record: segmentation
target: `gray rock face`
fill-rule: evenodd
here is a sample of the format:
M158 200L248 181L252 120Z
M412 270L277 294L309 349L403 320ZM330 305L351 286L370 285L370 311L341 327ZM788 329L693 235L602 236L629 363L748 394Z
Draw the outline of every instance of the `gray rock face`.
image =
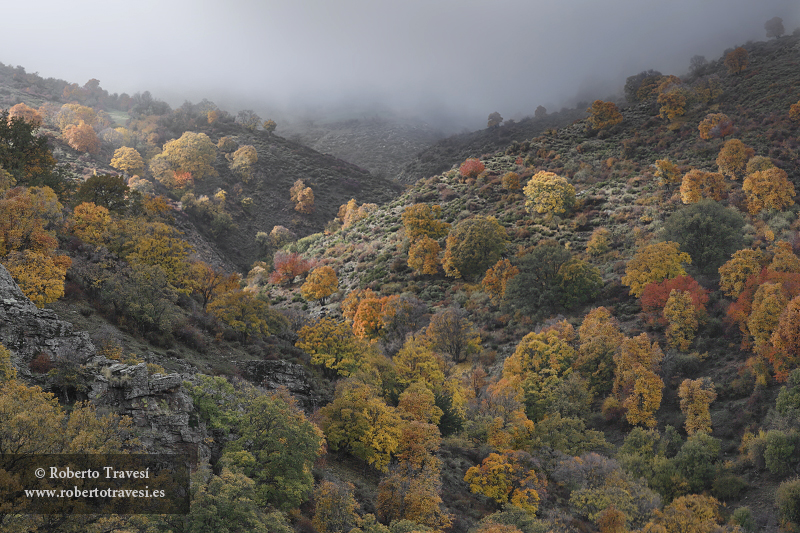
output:
M4 266L0 264L0 340L13 354L12 358L22 378L31 376L28 369L30 361L40 353L46 354L53 360L68 358L76 362L82 363L95 355L96 349L86 332L75 332L71 323L59 319L54 311L37 308L24 294Z
M235 362L236 366L241 369L243 377L249 381L266 389L271 390L286 388L299 402L302 407L309 412L324 404L323 397L319 389L314 383L310 372L303 366L283 360L254 360Z

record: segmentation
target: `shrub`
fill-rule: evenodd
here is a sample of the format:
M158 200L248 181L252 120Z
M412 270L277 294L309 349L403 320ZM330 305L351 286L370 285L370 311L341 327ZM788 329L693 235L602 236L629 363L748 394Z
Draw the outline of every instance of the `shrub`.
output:
M790 522L796 524L800 522L800 477L781 483L776 492L776 504L779 510L780 515L783 522Z
M459 168L459 172L463 177L468 178L475 178L485 170L485 165L478 159L474 158L470 158L465 161Z
M796 452L797 446L800 442L800 435L795 431L785 432L778 430L771 430L767 432L764 453L765 464L768 470L773 474L782 476L791 472L798 461Z

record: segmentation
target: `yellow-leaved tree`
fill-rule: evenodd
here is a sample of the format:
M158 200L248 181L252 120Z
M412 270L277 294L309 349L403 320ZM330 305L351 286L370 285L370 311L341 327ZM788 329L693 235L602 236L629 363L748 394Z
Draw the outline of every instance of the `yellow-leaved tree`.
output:
M673 289L670 294L663 309L663 316L667 320L668 324L666 335L669 345L683 351L688 350L689 346L694 338L699 325L698 312L692 301L692 297L690 292Z
M685 427L688 435L691 436L700 431L711 434L711 425L710 404L715 400L717 396L713 382L708 378L702 378L696 380L686 379L682 382L679 388L680 408L686 418Z
M424 236L437 240L447 235L450 228L450 224L441 220L443 213L440 205L432 205L424 203L418 203L405 208L402 215L402 219L407 237L413 242Z
M594 129L598 130L618 124L623 121L623 117L615 103L611 102L607 102L600 100L595 100L591 106L586 111L591 114L588 120Z
M642 424L653 428L656 424L655 413L660 406L664 383L658 374L663 357L663 353L656 342L650 343L647 334L643 333L636 337L625 338L614 356L615 374L612 395L604 402L603 409L605 413L621 408L630 424Z
M314 301L319 300L323 304L326 302L327 298L338 290L338 278L333 268L327 265L323 265L312 270L308 276L305 282L301 287L301 294L304 299L308 301Z
M526 206L531 213L561 215L571 210L575 203L575 188L564 178L552 172L540 171L535 174L528 182L523 190L526 197Z
M469 484L471 492L482 494L500 504L510 503L533 515L537 512L540 500L539 491L546 486L546 480L535 473L537 465L534 458L526 452L519 450L515 451L510 450L500 453L491 453L482 461L481 465L471 467L467 472L463 480Z
M495 303L500 303L504 298L508 282L515 277L519 273L519 269L511 264L508 259L501 259L492 267L488 270L482 281L482 285L484 289L490 296Z
M408 256L408 266L413 269L415 273L420 274L434 275L438 272L440 263L439 256L441 252L441 248L438 242L426 235L423 235L410 245Z
M298 332L298 339L296 346L311 355L311 364L322 366L328 375L340 375L346 377L358 370L368 355L369 349L368 344L363 342L356 338L350 326L345 322L339 322L330 317L323 317L316 323L303 326Z
M110 164L114 168L128 174L132 175L141 173L145 166L143 158L137 150L131 147L123 146L115 151Z
M760 250L744 249L736 251L728 261L719 268L720 280L720 289L729 297L734 299L739 297L743 290L748 279L752 276L760 272L765 263L765 256Z
M786 172L776 167L754 172L745 178L742 187L746 195L748 210L751 214L756 214L765 209L775 209L781 211L788 207L794 205L795 188L789 180Z
M691 258L686 252L680 252L678 242L667 241L643 246L626 265L626 272L622 279L622 283L630 288L630 294L637 297L641 296L645 286L651 283L658 282L687 274L682 265L682 263L691 263Z
M216 157L216 147L206 134L187 131L178 139L170 141L165 144L161 155L169 164L173 172L182 173L190 173L195 181L200 181L206 175L215 175L215 171L212 165Z
M718 155L716 162L719 168L719 172L735 180L745 171L747 162L755 155L755 151L738 139L730 139L725 142Z

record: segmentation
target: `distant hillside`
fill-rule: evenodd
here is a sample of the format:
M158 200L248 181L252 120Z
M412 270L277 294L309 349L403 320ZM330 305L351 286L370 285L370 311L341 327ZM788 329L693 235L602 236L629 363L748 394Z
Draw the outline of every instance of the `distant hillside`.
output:
M449 169L470 157L479 157L484 154L490 154L505 148L515 141L520 142L542 134L549 129L563 127L586 116L585 107L575 109L566 109L534 118L530 117L518 121L507 121L498 127L488 128L469 133L454 135L439 141L417 154L413 160L406 164L396 178L400 182L411 184L422 178L431 176Z
M330 154L369 170L372 174L390 179L396 179L403 167L419 153L445 136L442 132L422 121L407 119L393 115L376 116L329 122L317 122L309 121L279 125L278 131L281 135L309 146L320 152Z

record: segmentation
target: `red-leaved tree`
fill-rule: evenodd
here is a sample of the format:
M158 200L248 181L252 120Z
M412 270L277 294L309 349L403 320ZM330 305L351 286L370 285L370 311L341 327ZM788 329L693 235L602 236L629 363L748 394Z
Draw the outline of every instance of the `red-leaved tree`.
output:
M312 261L304 259L297 253L288 253L277 251L273 258L273 271L269 276L268 281L273 284L286 285L290 285L296 277L306 274L314 265Z
M706 312L705 304L709 301L709 291L704 289L692 276L686 275L665 280L659 283L651 283L644 287L640 300L643 316L649 324L667 326L667 320L662 313L672 290L688 292L692 299L692 304L701 315Z

